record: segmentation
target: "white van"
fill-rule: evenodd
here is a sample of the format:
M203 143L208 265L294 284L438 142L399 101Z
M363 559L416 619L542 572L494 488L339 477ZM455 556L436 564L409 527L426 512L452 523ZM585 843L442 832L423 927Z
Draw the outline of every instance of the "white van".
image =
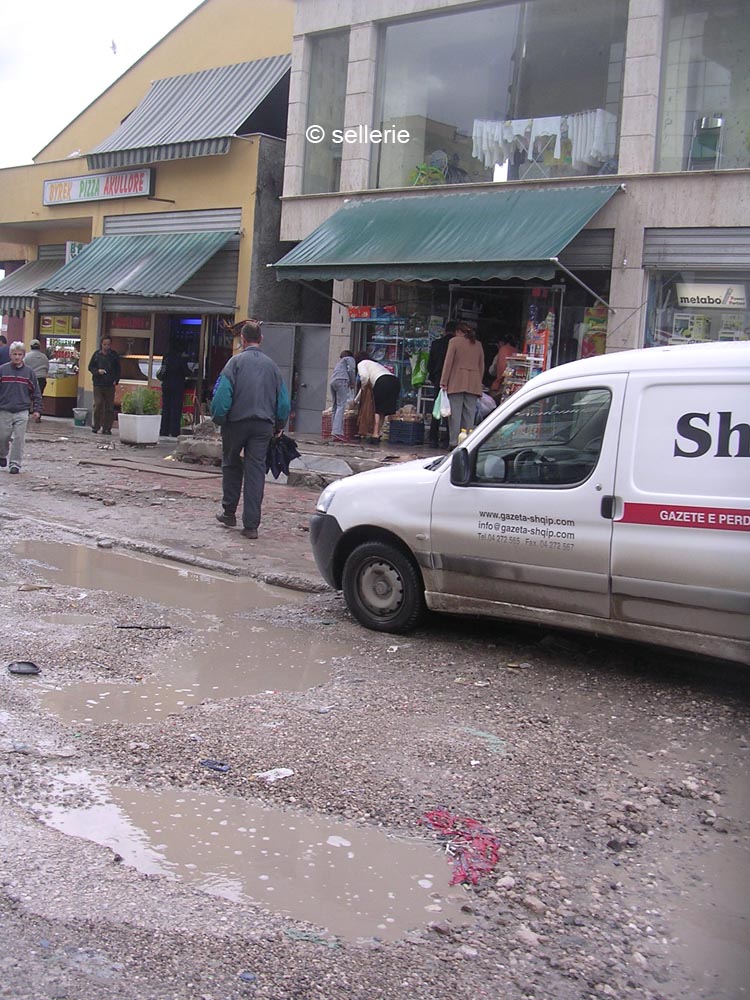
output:
M318 569L332 587L343 590L349 610L366 628L399 633L414 628L427 608L441 612L473 614L582 630L683 649L746 663L750 662L750 342L664 347L616 353L563 365L537 376L490 415L452 455L365 472L329 485L322 493L311 522L311 540Z

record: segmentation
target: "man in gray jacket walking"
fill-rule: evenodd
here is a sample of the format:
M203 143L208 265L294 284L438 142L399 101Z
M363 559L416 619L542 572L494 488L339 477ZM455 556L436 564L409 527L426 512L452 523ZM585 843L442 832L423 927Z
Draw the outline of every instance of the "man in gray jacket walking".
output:
M10 345L10 362L0 365L0 468L8 467L8 455L10 447L10 474L19 474L21 469L27 424L30 411L35 422L41 418L42 398L35 372L24 361L26 351L23 342L17 341Z
M236 512L243 489L243 536L252 539L257 539L264 491L268 445L275 430L281 430L288 417L290 408L288 394L279 369L273 360L260 351L262 338L260 322L250 320L243 325L241 332L243 351L228 361L219 378L211 405L213 420L221 426L223 452L222 459L223 511L215 516L224 527L233 527L237 524Z

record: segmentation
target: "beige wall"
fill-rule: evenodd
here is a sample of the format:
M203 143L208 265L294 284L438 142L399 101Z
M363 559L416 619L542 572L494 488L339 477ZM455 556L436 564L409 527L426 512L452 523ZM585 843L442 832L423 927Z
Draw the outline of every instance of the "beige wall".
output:
M78 151L84 154L110 135L145 96L152 81L195 71L291 52L295 0L205 0L205 2L151 49L37 154L35 162L62 159Z

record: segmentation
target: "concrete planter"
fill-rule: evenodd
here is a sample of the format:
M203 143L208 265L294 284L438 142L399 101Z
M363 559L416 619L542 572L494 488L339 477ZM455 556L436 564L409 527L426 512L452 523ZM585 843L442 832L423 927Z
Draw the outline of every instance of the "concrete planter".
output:
M118 420L119 439L123 443L145 445L158 443L161 423L161 414L129 414L119 413Z

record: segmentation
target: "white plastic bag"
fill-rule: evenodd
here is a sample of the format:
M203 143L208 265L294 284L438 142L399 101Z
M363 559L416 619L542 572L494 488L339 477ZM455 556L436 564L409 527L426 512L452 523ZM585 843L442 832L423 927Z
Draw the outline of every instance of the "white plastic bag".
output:
M439 394L440 412L441 418L446 418L451 416L451 406L448 394L447 392L441 389Z

